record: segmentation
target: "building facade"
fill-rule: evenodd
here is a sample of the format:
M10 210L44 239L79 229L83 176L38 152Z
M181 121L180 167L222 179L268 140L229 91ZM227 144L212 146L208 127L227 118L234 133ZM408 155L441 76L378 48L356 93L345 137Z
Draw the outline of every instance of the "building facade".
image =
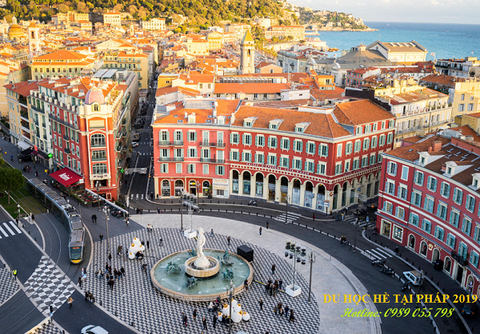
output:
M440 136L431 135L416 143L406 147L399 148L384 154L379 199L377 225L380 234L404 246L419 256L429 261L442 260L444 272L466 289L473 282L473 294L480 295L480 272L478 268L480 249L480 205L479 187L480 183L480 150L477 142L472 142L470 137L465 139L443 137L441 133Z
M143 30L165 30L165 21L167 21L163 18L154 18L148 21L141 21L141 26Z
M176 196L183 190L202 196L208 195L225 198L238 196L256 198L279 203L287 201L291 204L327 213L358 203L362 203L376 195L379 185L381 153L392 149L395 123L393 115L367 100L342 103L333 109L303 108L295 110L255 107L239 100L192 100L164 106L161 111L157 111L152 124L154 132L155 196L167 198Z

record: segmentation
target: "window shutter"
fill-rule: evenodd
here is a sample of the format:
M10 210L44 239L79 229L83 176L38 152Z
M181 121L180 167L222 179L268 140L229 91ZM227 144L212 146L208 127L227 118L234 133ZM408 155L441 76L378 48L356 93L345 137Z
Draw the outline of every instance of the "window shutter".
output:
M258 146L258 137L260 136L256 135L255 138L255 145Z

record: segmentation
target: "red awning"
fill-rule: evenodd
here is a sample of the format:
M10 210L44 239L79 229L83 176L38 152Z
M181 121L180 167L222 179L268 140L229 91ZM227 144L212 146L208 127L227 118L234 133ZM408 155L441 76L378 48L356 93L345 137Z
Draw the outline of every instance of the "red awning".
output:
M51 176L51 177L60 183L64 186L67 187L83 179L82 177L71 170L67 168L64 168L60 170L49 175Z

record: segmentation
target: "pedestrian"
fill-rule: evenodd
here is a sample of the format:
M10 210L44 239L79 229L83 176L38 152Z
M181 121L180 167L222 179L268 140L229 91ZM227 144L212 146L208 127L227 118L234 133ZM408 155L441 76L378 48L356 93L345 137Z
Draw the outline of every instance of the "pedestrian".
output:
M248 292L248 281L247 278L244 282L244 290Z
M272 271L272 275L276 274L275 273L276 266L277 265L273 264L271 269Z
M193 313L193 318L195 322L196 320L197 311L196 308L194 308Z
M285 317L289 318L288 317L288 313L290 309L287 304L285 307Z
M125 221L128 228L129 224L129 217L126 217Z
M399 251L399 247L397 245L395 248L395 252L397 255Z
M315 221L316 215L315 217L315 212L312 216L312 220Z
M274 308L274 314L277 315L278 307L278 306L277 304Z
M214 313L213 320L213 328L216 328L216 323L218 319L217 315L215 314Z
M212 238L214 235L214 231L212 227L210 235Z
M269 229L269 221L267 220L266 224L266 228Z
M262 235L262 227L260 227L259 230L259 234Z
M123 265L120 270L123 277L125 274L125 270Z
M229 236L227 237L228 245L232 244L231 243L231 237Z
M112 257L111 252L108 256L108 259L111 263Z
M95 215L93 214L91 218L92 219L92 223L95 223Z
M109 285L111 290L113 291L114 281L112 277L111 277L109 281L108 280L108 285Z
M207 330L207 323L205 317L203 317L202 321L204 330Z
M159 244L161 246L163 246L163 239L164 238L160 237Z
M160 214L160 210L161 212L160 208L157 208L157 214Z
M85 300L86 302L89 298L89 291L85 291Z
M147 249L149 249L150 245L149 239L148 241L147 239L146 246L147 244Z
M32 221L35 221L35 218L33 213L32 212L31 217Z
M261 298L259 301L260 310L263 310L263 301Z
M13 275L13 280L16 280L17 274L18 273L16 269L13 269L12 273Z
M103 235L102 232L99 236L101 242L103 242Z
M182 318L183 324L186 328L187 326L187 319L188 319L184 312L182 312Z
M82 279L80 276L78 279L78 284L81 289L82 287Z
M69 309L71 309L73 305L73 298L71 296L67 299L67 303L69 304Z
M105 270L108 271L109 267L108 261L107 263L106 261Z
M290 322L294 322L294 314L293 307L290 311L289 323Z
M281 278L280 278L278 282L279 288L281 290L282 290L282 286L283 282Z

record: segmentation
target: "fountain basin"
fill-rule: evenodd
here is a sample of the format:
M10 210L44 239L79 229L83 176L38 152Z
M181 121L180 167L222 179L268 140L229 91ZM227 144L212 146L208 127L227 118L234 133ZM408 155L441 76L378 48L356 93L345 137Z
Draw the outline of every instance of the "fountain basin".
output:
M198 257L199 256L195 256L195 257L190 258L186 261L185 262L185 273L191 276L199 278L203 278L210 277L215 275L219 272L220 268L220 263L216 258L209 256L207 256L207 260L208 259L211 266L208 268L195 268L194 264Z
M235 285L234 294L235 295L243 291L244 282L246 279L250 285L253 279L253 268L243 257L230 253L230 260L234 263L230 266L226 266L220 263L218 274L210 277L201 278L197 278L197 284L190 288L186 287L189 276L186 272L185 262L192 257L187 253L191 250L186 250L171 254L163 258L154 265L150 272L151 281L155 288L164 294L177 299L187 301L214 301L219 295L221 299L229 297L226 287L231 281L224 279L222 273L228 268L234 271L233 285ZM204 252L207 257L215 259L224 255L225 250L219 250L205 249ZM177 274L168 274L164 271L170 261L178 264L181 272Z

